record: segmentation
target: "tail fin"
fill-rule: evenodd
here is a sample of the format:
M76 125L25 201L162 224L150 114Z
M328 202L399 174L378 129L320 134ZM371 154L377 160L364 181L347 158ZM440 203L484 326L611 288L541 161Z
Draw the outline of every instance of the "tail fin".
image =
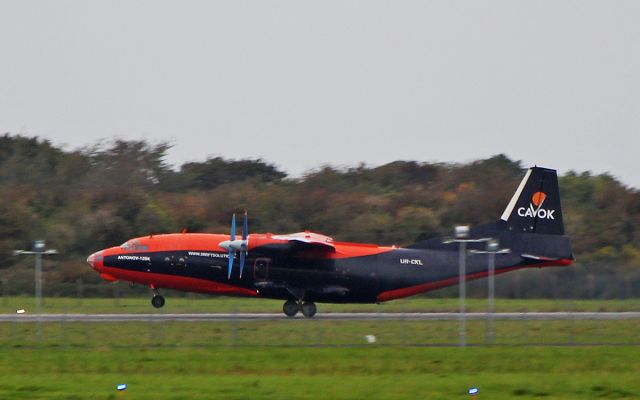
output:
M564 235L564 229L557 175L556 170L538 167L532 167L527 172L514 195L502 215L501 219L506 222L508 229L515 232Z

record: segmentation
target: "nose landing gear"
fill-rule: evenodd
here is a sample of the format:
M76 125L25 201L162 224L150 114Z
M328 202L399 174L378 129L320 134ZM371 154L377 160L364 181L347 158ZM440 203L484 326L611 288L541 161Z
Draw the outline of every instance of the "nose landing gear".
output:
M163 296L159 295L154 295L152 298L151 302L154 308L160 308L164 306L165 302L165 300Z
M165 302L165 298L161 295L160 295L158 290L155 286L151 285L152 290L153 292L153 296L151 300L151 304L156 308L160 308L164 306Z
M316 314L317 310L315 303L311 302L305 302L299 301L289 300L284 303L283 307L283 311L285 315L289 317L293 317L300 311L305 318L312 318Z

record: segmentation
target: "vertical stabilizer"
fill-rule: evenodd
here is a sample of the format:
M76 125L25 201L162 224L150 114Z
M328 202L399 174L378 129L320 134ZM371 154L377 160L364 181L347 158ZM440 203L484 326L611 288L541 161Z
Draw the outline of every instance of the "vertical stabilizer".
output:
M515 232L547 234L564 235L564 229L557 175L556 170L538 167L533 167L529 169L502 215L501 219L506 222L508 229Z

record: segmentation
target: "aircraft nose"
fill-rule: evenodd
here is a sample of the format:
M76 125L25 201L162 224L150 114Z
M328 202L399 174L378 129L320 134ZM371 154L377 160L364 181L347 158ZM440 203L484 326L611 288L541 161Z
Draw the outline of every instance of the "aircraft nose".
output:
M102 255L102 251L99 251L90 255L89 255L86 261L91 267L95 269L96 268L101 267L103 258Z

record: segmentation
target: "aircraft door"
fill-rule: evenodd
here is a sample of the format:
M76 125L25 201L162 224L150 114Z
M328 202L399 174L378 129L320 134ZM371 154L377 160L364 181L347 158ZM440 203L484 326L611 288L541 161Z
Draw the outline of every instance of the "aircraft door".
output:
M267 258L260 257L255 259L254 265L254 269L253 273L255 281L264 281L268 280L269 276L269 270L271 259Z

